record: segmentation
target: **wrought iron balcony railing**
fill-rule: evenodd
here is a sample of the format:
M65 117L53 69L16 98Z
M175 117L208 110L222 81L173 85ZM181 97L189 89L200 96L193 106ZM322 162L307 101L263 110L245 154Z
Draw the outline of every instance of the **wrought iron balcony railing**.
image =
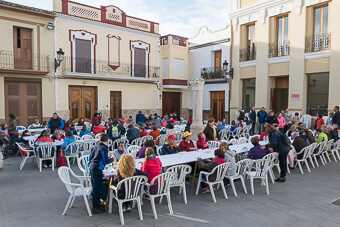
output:
M207 80L218 79L222 79L226 78L226 77L223 72L223 69L219 67L206 67L201 69L201 78Z
M307 36L305 39L305 53L322 51L329 50L330 50L331 46L331 33L321 33L323 34L318 34L310 36Z
M290 55L290 45L289 41L284 41L286 42L274 43L270 43L269 45L268 58L284 56L286 56Z
M62 69L63 73L83 73L97 75L109 75L121 77L129 77L152 78L159 78L159 67L153 66L148 66L136 64L133 65L128 63L111 62L103 60L96 60L85 58L73 58L65 56L62 62Z
M15 52L11 51L0 50L0 69L7 70L28 70L44 72L49 73L50 69L49 55L34 54L22 53L23 52L16 54L13 53Z
M240 49L240 62L250 61L252 60L256 60L256 45L253 45L253 46L242 49Z

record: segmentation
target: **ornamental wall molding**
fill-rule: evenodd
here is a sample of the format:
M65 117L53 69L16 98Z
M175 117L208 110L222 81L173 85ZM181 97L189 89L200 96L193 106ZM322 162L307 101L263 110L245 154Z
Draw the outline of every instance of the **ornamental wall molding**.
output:
M287 4L281 5L268 9L268 17L271 17L279 15L285 13L291 12L293 7L293 3L289 3Z
M307 7L310 6L318 4L325 2L329 2L331 0L305 0L305 4Z

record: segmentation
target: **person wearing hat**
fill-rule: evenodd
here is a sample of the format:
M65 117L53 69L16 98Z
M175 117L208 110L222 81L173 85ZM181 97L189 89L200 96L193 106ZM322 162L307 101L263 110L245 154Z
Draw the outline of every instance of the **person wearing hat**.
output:
M174 154L180 152L180 150L177 145L175 139L176 141L176 137L173 135L169 135L167 140L163 146L162 147L161 151L161 155Z
M187 131L186 131L183 136L184 139L183 139L179 145L179 147L181 151L192 151L197 150L197 149L194 144L192 140L192 136L191 138L192 133L190 133Z

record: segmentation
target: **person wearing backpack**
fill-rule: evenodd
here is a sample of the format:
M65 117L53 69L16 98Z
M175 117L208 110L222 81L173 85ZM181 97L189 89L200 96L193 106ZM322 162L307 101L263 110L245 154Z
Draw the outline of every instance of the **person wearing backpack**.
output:
M117 140L115 139L120 139L122 135L124 135L126 131L124 127L120 124L118 119L116 119L118 118L114 119L113 123L107 131L110 139L113 141Z
M269 134L269 142L266 146L262 145L260 149L272 148L274 151L279 153L279 165L281 170L280 175L281 176L274 181L279 182L285 182L286 178L287 164L287 158L288 154L291 149L290 144L287 144L288 142L285 135L279 132L275 126L268 124L265 129L266 133Z

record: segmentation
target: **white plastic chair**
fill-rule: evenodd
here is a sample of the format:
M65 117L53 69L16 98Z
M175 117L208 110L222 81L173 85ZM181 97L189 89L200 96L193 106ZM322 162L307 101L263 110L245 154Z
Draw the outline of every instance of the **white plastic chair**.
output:
M278 157L279 153L277 152L272 152L274 153L270 153L264 156L263 159L270 160L271 162L271 166L269 168L269 174L271 178L272 183L274 184L275 182L275 175L273 171L274 163L277 163L278 165Z
M241 144L250 143L250 142L247 138L243 137L242 136L239 140L239 144Z
M89 179L89 177L81 176L76 175L70 168L63 166L58 169L58 174L60 179L65 185L67 190L70 194L66 205L64 210L62 214L63 216L67 212L68 208L72 208L72 206L76 197L83 196L85 203L89 216L92 216L92 214L88 201L87 197L91 195L92 189L92 187L84 187L83 185L85 180ZM70 172L73 177L74 177L78 179L80 183L72 183L70 177Z
M209 173L210 172L201 171L199 175L198 183L197 184L196 195L198 195L201 181L202 182L206 183L209 187L214 203L216 203L216 200L214 192L213 186L217 184L218 186L220 183L225 199L229 199L228 198L225 187L224 188L224 183L223 179L225 178L227 172L230 167L231 164L227 162L228 163L224 163L217 166ZM216 171L216 177L215 181L209 181L209 176L213 175Z
M82 156L77 160L78 168L83 172L84 176L90 176L90 172L88 164L89 162L89 155L85 155L83 156Z
M141 147L142 146L144 142L144 138L137 138L133 140L131 144L132 145L136 145Z
M88 140L92 140L93 139L92 135L88 134L84 135L80 138L85 141Z
M325 160L327 159L324 157L328 157L327 158L330 163L331 161L329 154L330 151L333 145L334 141L334 139L332 139L327 142L327 146L326 151L325 149L322 153L322 155L324 159ZM327 163L326 160L325 162Z
M127 150L128 153L133 155L134 157L135 159L136 157L137 152L141 149L141 147L136 145L132 145L128 147Z
M137 203L139 215L140 220L144 220L143 219L141 204L141 186L147 182L147 177L143 176L135 176L127 178L119 182L117 186L112 185L110 188L109 210L109 213L112 213L112 202L114 198L118 203L118 206L121 224L124 225L125 223L124 221L123 210L122 206L124 202L132 201L136 201ZM119 192L123 187L125 191L125 197L123 198L119 198L118 194L120 193Z
M77 136L78 135L73 135L73 137L74 137L76 141L82 140L81 137Z
M167 139L167 135L163 134L159 136L158 136L155 141L156 144L156 141L159 141L159 144L157 145L163 145Z
M77 159L80 152L80 149L83 144L79 142L74 142L69 144L68 144L65 150L66 150L66 154L65 156L67 163L67 165L70 169L70 159L73 159L73 164L75 161L75 159Z
M39 169L41 173L42 171L42 161L47 160L51 160L52 162L52 171L54 171L55 162L55 158L56 156L57 150L56 146L51 145L53 144L49 144L47 145L39 145L37 148L37 155L39 163Z
M311 126L311 119L312 119L311 115L306 114L302 116L300 120L300 122L303 122L306 129L307 128L309 129Z
M246 173L247 169L248 166L251 161L250 159L243 159L235 164L230 170L233 170L229 172L232 172L235 174L228 174L227 173L226 178L228 178L232 187L233 192L235 197L237 197L237 193L235 187L234 182L236 179L240 179L241 182L245 193L247 194L247 191L245 183L244 177ZM233 171L234 169L236 171Z
M315 148L317 148L317 152L313 154L313 157L317 167L319 167L319 165L317 160L317 156L319 156L321 161L322 165L325 165L327 163L325 159L324 160L325 156L324 158L323 154L325 146L327 146L328 141L324 141L320 143L319 143L317 147Z
M239 140L237 139L232 139L228 142L233 145L239 144Z
M127 139L118 139L114 140L112 147L112 150L117 149L119 144L120 143L124 143L125 147L126 148L127 148L129 144L129 140Z
M172 172L168 172L161 174L153 178L150 184L146 184L147 191L143 191L149 198L150 199L154 217L156 219L158 219L157 213L155 205L155 198L160 197L166 196L167 198L168 206L170 215L171 214L173 214L172 203L171 205L170 188L171 182L173 182L176 177L176 174ZM151 186L157 187L156 193L154 194L150 194L150 187L153 187Z
M184 203L187 204L186 188L185 183L185 178L187 174L191 173L192 169L192 167L188 165L177 165L175 166L170 167L165 171L168 172L172 172L176 174L176 178L172 181L170 183L170 188L173 187L179 187L179 193L180 195L183 190L183 195Z
M228 144L231 143L227 140L220 140L220 143L224 143L224 142Z
M143 143L147 140L154 140L153 136L149 135L145 135L147 136L140 137L143 139Z
M261 179L263 185L263 183L264 183L266 187L266 192L268 196L269 194L268 176L268 172L272 161L263 159L258 159L260 160L252 160L249 164L248 170L246 173L248 176L250 180L250 183L252 195L254 195L254 179ZM256 170L251 170L254 169Z
M219 141L210 141L208 142L209 146L210 149L217 148L219 147L220 143Z
M79 152L80 152L81 156L88 154L90 154L90 153L92 149L97 143L98 142L94 139L90 139L88 140L84 140L84 142L82 144L81 148Z
M104 133L99 133L95 135L95 139L98 140L99 140L100 135Z
M332 155L336 163L338 158L339 162L340 160L339 150L340 148L340 139L338 140L337 140L333 148L331 150L330 148L330 152L329 150L330 154L332 154ZM335 155L336 153L336 157ZM337 156L337 160L336 158Z
M239 138L241 137L241 133L243 129L242 127L238 127L235 129L234 130L231 135L235 140L236 137Z
M161 155L161 151L163 146L158 146L156 150L157 155L160 156Z
M19 166L19 169L22 170L24 166L26 161L28 160L26 159L32 159L32 162L36 157L34 151L35 150L30 150L22 147L20 144L21 143L16 143L16 144L18 147L22 157L23 157L23 158Z

